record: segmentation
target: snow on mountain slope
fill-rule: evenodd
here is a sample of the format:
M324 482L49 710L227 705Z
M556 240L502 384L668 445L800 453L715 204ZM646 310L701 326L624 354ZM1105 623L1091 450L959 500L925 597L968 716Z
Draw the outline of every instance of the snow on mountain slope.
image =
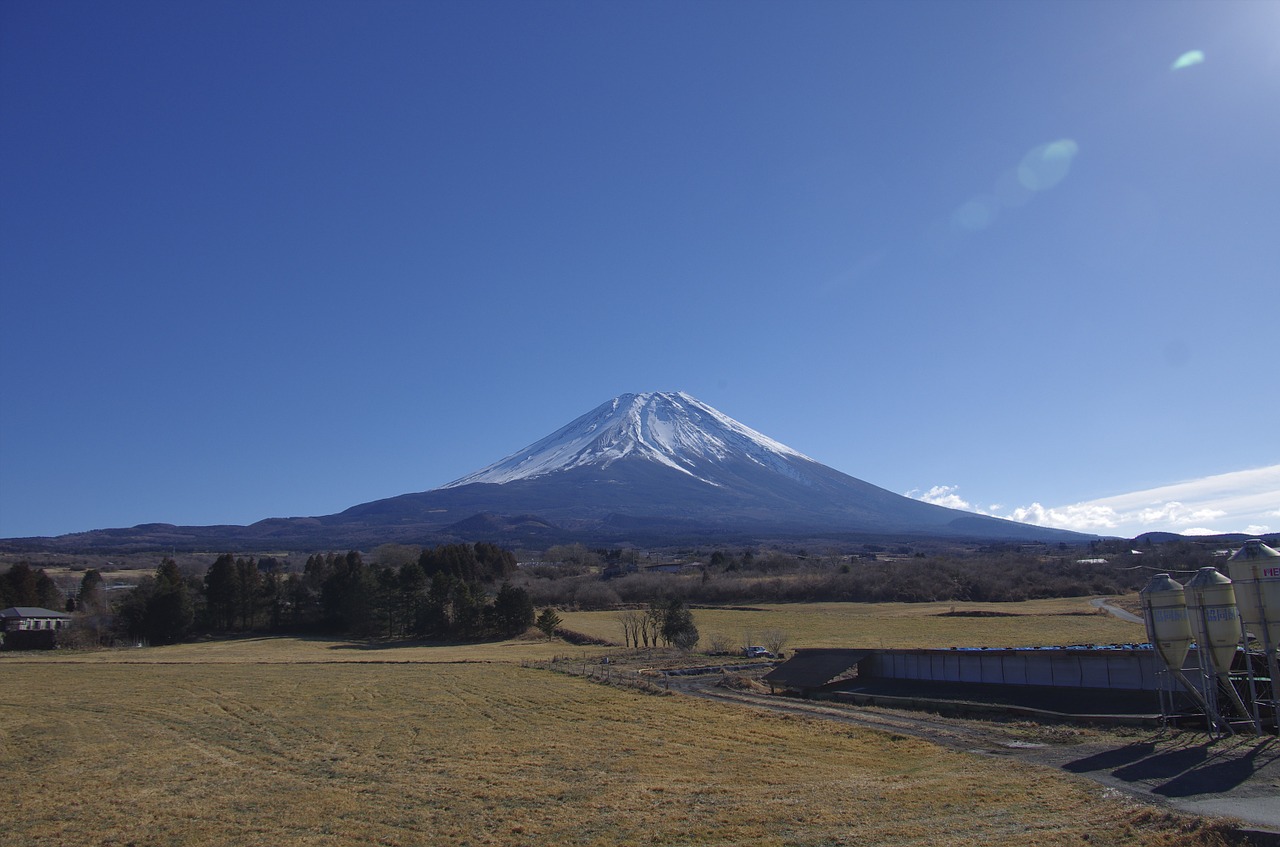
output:
M796 461L813 462L808 457L738 422L684 392L653 393L625 394L605 403L543 439L479 471L443 486L445 490L475 483L504 484L582 467L606 468L621 460L645 459L671 468L710 485L719 485L707 471L718 462L744 459L797 480L804 476Z

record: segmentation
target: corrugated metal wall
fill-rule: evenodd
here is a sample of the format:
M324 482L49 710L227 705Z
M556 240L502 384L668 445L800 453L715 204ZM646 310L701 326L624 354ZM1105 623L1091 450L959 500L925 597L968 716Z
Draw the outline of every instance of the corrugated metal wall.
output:
M1152 650L888 650L879 652L863 661L863 672L875 677L950 682L1097 688L1157 691L1160 686L1156 673L1156 661Z

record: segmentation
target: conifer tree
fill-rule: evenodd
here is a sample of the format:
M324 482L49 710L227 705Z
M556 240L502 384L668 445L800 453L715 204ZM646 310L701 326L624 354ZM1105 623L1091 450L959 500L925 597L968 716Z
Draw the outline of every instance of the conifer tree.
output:
M538 629L545 634L548 639L553 638L562 621L561 617L550 607L546 607L538 617L535 624Z
M234 626L237 594L236 583L237 577L234 557L230 554L219 555L204 577L206 610L210 627L216 631L230 630Z
M189 591L175 561L166 557L157 569L150 597L146 600L144 632L151 644L170 644L179 642L189 634L194 618L194 609Z
M522 588L514 587L507 583L503 583L495 599L493 612L498 634L509 637L520 634L534 624L535 616L534 605L527 591Z

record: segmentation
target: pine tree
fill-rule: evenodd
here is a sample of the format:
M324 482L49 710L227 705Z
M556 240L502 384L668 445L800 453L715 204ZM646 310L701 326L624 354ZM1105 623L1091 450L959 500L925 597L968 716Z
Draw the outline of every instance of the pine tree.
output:
M520 634L534 624L535 616L534 606L531 598L525 589L512 586L508 583L503 583L494 601L494 618L499 634L508 637Z
M188 588L175 562L171 559L165 558L157 569L152 593L146 602L144 631L151 644L172 644L182 640L189 634L194 618L194 609Z
M539 630L545 634L548 639L553 638L562 621L561 617L550 607L546 607L536 620L535 625Z
M233 628L235 621L237 590L236 583L237 577L234 557L230 554L223 554L218 557L206 573L204 580L206 607L210 627L216 631L225 631Z
M691 649L698 643L699 633L694 622L692 613L680 599L672 598L663 610L662 637L665 642L685 651Z
M241 629L252 629L256 621L260 589L260 575L255 558L237 559L235 563L235 606Z
M38 574L43 574L43 571L34 571L26 561L13 564L0 579L0 609L12 606L39 606Z
M80 612L86 614L102 614L106 607L104 581L97 569L89 569L83 575L77 595L77 607Z
M425 592L428 584L426 575L417 560L404 562L398 573L398 593L399 613L404 633L419 632L419 621L425 601Z

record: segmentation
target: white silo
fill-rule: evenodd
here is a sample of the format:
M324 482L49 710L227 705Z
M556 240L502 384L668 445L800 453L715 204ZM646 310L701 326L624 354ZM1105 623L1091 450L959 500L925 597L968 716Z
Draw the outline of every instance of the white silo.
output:
M1251 539L1229 559L1228 566L1239 610L1246 627L1250 628L1266 650L1273 651L1280 636L1280 553L1266 545L1259 539Z
M1140 594L1148 638L1156 654L1171 674L1201 707L1212 724L1219 722L1216 710L1207 703L1200 689L1191 683L1183 673L1183 667L1193 639L1184 588L1167 573L1159 573L1151 578ZM1171 702L1166 703L1166 692L1161 688L1161 708L1164 713Z
M1193 638L1191 627L1188 617L1184 588L1166 573L1154 575L1140 593L1149 639L1161 660L1173 671L1181 671Z
M1228 568L1235 587L1236 598L1243 624L1262 645L1266 654L1271 685L1273 710L1280 708L1280 669L1277 654L1280 650L1280 553L1265 544L1259 539L1250 539L1229 559Z
M1232 581L1213 567L1204 567L1185 586L1188 611L1202 667L1207 677L1216 676L1241 715L1246 717L1250 714L1230 682L1229 674L1241 637L1240 620Z

